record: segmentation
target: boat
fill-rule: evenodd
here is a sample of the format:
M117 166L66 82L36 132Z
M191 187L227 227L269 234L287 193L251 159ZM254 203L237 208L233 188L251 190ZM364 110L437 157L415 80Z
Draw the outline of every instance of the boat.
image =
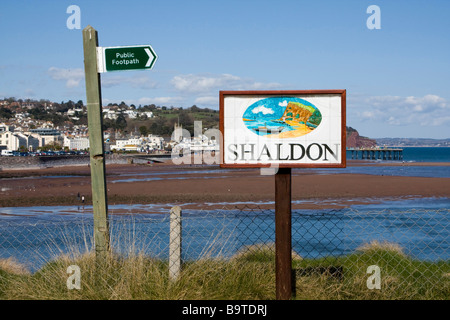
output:
M283 126L275 127L269 127L269 128L265 126L261 126L257 128L254 128L252 129L259 133L268 133L266 134L280 133L284 128Z

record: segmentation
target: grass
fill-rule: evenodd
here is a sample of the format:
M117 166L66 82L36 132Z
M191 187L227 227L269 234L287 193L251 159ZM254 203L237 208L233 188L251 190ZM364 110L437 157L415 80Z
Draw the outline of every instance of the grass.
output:
M332 260L328 259L318 259L314 261L301 261L297 267L312 266L341 266L343 271L342 280L338 276L325 273L314 274L304 277L299 281L297 276L297 299L337 299L341 300L354 299L372 300L376 299L383 300L448 300L450 296L450 279L446 273L450 268L449 262L426 262L412 259L405 255L399 246L395 244L374 242L360 247L355 253ZM380 268L381 289L368 289L367 280L373 273L367 273L367 267L375 265ZM303 287L298 285L303 282Z
M248 300L261 299L266 300L275 299L275 280L274 249L273 245L254 245L246 248L229 259L218 259L208 258L184 262L182 271L178 281L169 279L168 262L152 258L140 253L127 256L110 255L107 261L99 263L92 252L62 256L46 264L38 271L33 274L29 273L14 260L3 260L0 264L0 299L83 300L138 300L156 299L160 300L199 299L233 299ZM357 299L435 299L449 300L450 296L449 276L450 266L448 262L425 262L411 259L395 244L374 242L358 248L354 253L342 257L313 259L303 259L294 253L293 267L296 272L296 299L336 299L340 300ZM68 290L67 283L69 275L66 268L71 265L78 265L81 271L81 290ZM371 265L378 265L381 271L381 289L367 289L367 280L369 275L366 268ZM332 270L339 270L342 274L333 274Z

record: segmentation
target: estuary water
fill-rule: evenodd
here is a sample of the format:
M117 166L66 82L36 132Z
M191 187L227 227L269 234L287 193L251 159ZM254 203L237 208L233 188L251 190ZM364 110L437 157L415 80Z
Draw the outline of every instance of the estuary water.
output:
M332 210L294 210L292 214L292 245L295 252L305 258L335 257L355 252L361 246L372 241L396 243L402 248L404 253L415 259L427 261L450 260L450 198L426 198L425 199L393 200L367 205L353 205L346 209ZM81 253L93 248L93 229L92 206L81 208L74 206L44 207L28 208L0 208L0 259L13 257L34 272L48 261L65 253ZM274 211L270 209L257 210L257 202L250 211L245 204L226 207L220 209L200 210L189 209L183 210L182 245L183 260L191 260L206 257L217 257L230 258L248 246L274 243ZM110 227L112 248L117 253L128 254L131 248L157 258L168 259L168 252L170 222L168 214L171 204L163 205L119 205L110 207Z
M334 257L354 252L364 244L375 240L397 243L411 258L429 261L450 260L450 198L421 198L417 199L381 199L376 203L361 205L351 205L347 208L336 210L294 210L292 216L292 232L293 250L301 256L309 258ZM34 272L46 262L64 253L91 249L93 245L93 215L91 206L38 206L28 207L0 208L0 260L13 257ZM248 210L249 206L258 208L259 203L223 203L223 209L210 209L206 203L204 210L183 209L183 259L188 260L206 256L231 257L248 245L274 243L274 210ZM173 204L137 204L133 205L109 205L111 229L111 243L115 251L127 253L132 246L154 257L167 258L169 238L169 210ZM437 165L423 166L390 166L378 161L375 167L368 163L343 169L315 169L317 174L336 173L351 173L450 178L450 167ZM450 148L405 148L403 161L408 162L450 162Z
M403 147L403 161L406 162L450 162L450 147ZM347 151L347 159L350 160L351 158L351 151Z
M394 160L390 161L382 160L365 160L363 165L359 166L348 166L347 168L339 169L312 169L320 173L350 173L395 176L405 176L428 177L437 177L450 178L450 154L450 148L446 147L405 147L403 150L403 160ZM347 151L347 160L351 160L351 151ZM390 166L389 163L402 164L406 164L403 166ZM428 162L432 164L426 167L423 163ZM439 163L445 163L448 165L436 165ZM416 166L408 166L415 163L419 164ZM376 167L372 165L376 163Z

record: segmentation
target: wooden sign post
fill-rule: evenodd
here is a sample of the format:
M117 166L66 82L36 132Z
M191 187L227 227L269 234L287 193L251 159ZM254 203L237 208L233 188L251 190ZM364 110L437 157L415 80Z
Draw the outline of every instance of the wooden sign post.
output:
M293 290L292 285L291 192L291 168L346 168L346 126L345 122L346 90L310 90L306 91L220 91L221 163L221 168L271 168L260 174L275 173L275 238L276 282L276 298L280 300L291 299Z
M83 39L85 74L86 94L87 100L90 153L90 160L94 225L94 236L96 256L104 261L109 250L110 242L108 217L107 194L105 171L105 162L102 123L102 108L101 85L100 73L114 71L137 70L151 70L157 58L157 56L150 45L134 46L112 47L103 48L98 46L98 33L93 27L89 26L83 29Z
M276 266L276 299L281 300L287 300L291 298L293 290L292 285L292 250L291 227L291 168L280 168L275 175L275 244Z
M100 75L98 72L97 59L98 36L96 30L89 25L83 31L83 39L86 91L88 117L90 161L91 175L92 196L94 220L94 236L96 257L105 262L110 243L109 234L107 199L104 150L102 124L101 84Z

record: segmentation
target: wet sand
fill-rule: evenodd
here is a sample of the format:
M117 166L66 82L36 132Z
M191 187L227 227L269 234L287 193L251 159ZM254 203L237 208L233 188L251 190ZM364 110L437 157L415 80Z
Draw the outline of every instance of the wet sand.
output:
M108 204L141 204L160 203L183 204L190 203L189 207L204 207L207 202L210 209L213 202L220 206L224 203L247 202L274 202L274 176L263 176L258 169L221 169L217 166L189 165L174 166L170 162L150 165L129 164L125 165L106 165L108 196ZM304 200L299 206L306 209L315 208L339 208L350 204L375 202L386 199L407 199L425 197L450 197L450 178L434 178L368 175L360 174L317 174L311 171L294 169L292 175L292 200ZM85 205L91 204L91 193L90 168L86 166L71 166L40 169L28 169L0 171L0 206L5 207L55 205L73 205L81 203L77 195L85 196ZM395 166L408 165L441 165L450 166L450 163L394 163L373 163L369 165L391 165ZM364 161L349 161L348 166L368 165Z

